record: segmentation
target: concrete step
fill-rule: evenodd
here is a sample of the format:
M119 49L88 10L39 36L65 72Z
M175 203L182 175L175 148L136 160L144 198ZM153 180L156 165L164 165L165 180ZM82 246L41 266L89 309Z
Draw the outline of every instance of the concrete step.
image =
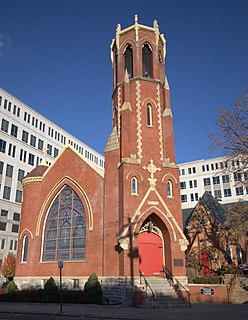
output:
M184 307L188 307L184 300L178 298L178 297L173 287L168 283L167 279L160 277L146 277L146 279L148 283L152 289L155 296L155 308L159 308ZM144 308L151 309L149 308L154 308L154 303L151 291L150 291L148 287L147 292L147 298L145 302L141 305L139 305L139 307Z

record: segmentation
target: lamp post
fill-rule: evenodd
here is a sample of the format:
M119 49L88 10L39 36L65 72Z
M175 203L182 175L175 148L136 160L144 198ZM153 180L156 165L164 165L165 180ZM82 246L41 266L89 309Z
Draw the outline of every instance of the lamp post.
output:
M62 274L63 262L64 261L60 260L58 262L58 267L60 271L60 313L62 313Z

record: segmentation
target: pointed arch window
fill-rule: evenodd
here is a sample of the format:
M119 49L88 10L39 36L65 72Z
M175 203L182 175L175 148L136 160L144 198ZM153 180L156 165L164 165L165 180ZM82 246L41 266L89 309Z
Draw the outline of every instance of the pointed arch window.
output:
M153 118L152 111L152 107L149 103L147 106L147 126L152 127L153 125Z
M150 79L153 75L152 74L152 52L149 45L147 43L143 45L142 51L142 55L143 73L143 77L150 77Z
M43 251L43 261L71 260L81 260L85 259L86 245L86 220L84 207L79 197L73 189L68 186L65 186L56 197L48 213L44 232Z
M168 180L166 186L167 190L167 197L173 197L172 183L169 179L169 182Z
M22 247L22 251L21 262L27 262L28 246L28 237L26 234L23 238Z
M126 48L125 52L124 56L125 54L125 70L127 70L128 76L130 78L134 77L133 76L133 51L131 46L129 44Z
M131 193L135 195L136 194L137 196L138 192L138 184L137 179L136 177L132 177L131 182Z

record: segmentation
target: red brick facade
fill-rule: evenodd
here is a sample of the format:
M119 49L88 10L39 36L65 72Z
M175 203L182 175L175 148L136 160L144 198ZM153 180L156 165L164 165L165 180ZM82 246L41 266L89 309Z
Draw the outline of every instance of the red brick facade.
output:
M111 46L111 54L113 66L113 129L105 149L105 171L104 175L74 150L70 147L65 148L49 169L36 169L24 179L24 193L20 230L16 277L45 277L58 275L57 261L43 261L43 256L46 219L54 200L65 185L73 189L81 201L85 210L86 224L86 250L84 259L64 261L63 275L74 277L87 276L93 271L102 276L138 276L141 258L138 246L138 239L140 232L156 232L162 240L163 261L161 261L161 270L154 270L154 274L162 270L163 265L177 277L185 277L185 263L184 252L187 246L187 241L183 233L179 183L179 170L175 163L174 140L169 87L164 71L165 55L165 38L160 34L156 20L153 27L141 26L136 20L134 25L122 31L119 25L116 31L116 37ZM23 238L28 235L27 259L23 262ZM127 58L132 62L132 71L128 66ZM132 56L126 57L127 47Z

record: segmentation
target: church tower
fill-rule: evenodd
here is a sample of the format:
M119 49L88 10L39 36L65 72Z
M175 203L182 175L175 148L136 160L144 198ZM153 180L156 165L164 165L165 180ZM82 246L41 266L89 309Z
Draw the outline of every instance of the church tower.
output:
M119 24L116 30L116 36L111 45L111 56L113 72L112 119L113 126L111 134L105 148L105 179L103 228L104 234L104 248L103 273L107 276L138 276L140 271L146 276L161 276L164 270L185 281L185 263L184 252L187 246L187 241L183 233L182 217L179 185L179 170L175 162L173 123L170 102L170 91L165 72L166 42L164 35L160 33L157 21L150 27L139 24L137 15L134 25L122 30ZM117 239L115 244L112 239Z

